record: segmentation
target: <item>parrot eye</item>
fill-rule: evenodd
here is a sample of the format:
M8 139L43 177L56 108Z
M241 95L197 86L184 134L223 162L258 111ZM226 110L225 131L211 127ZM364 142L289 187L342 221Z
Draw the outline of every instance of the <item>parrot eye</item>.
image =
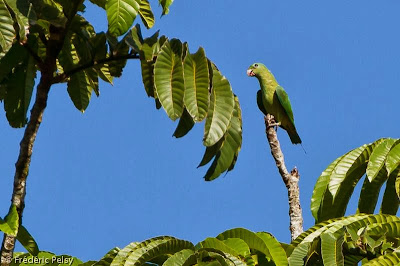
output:
M254 64L255 67L258 67L258 64Z

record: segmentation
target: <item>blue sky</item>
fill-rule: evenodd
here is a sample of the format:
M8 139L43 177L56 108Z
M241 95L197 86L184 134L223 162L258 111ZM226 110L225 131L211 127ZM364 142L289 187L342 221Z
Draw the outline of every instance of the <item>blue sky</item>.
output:
M349 150L382 137L399 137L398 101L400 94L400 66L399 2L392 0L378 4L374 1L337 1L329 3L317 3L310 1L252 1L245 4L241 1L217 1L175 0L168 15L160 18L161 11L152 0L157 21L153 30L143 30L143 35L148 36L158 29L167 36L187 41L192 53L200 46L204 47L207 55L229 80L240 101L243 118L243 145L235 169L224 177L205 183L202 178L207 168L196 169L203 153L202 139L204 124L199 124L183 139L172 138L177 123L170 121L163 110L156 110L152 99L147 97L142 84L139 61L131 60L125 69L122 78L116 80L113 87L102 82L100 98L93 97L88 109L83 115L75 109L67 94L65 86L54 86L51 91L48 106L35 144L27 187L26 205L23 223L38 242L40 249L75 256L83 260L100 259L109 249L160 235L172 235L195 243L233 227L244 227L254 231L268 231L284 242L290 242L287 192L270 154L264 131L263 117L256 104L257 79L246 77L247 66L255 62L264 62L290 96L297 127L307 154L300 147L291 144L285 131L279 129L278 134L288 167L298 166L300 174L301 199L306 229L314 223L309 208L311 195L316 179L331 161ZM0 119L2 143L0 153L0 213L4 216L8 212L15 164L23 131L9 128L3 110ZM85 16L95 27L97 31L106 31L106 12L88 3ZM350 214L356 210L353 202Z

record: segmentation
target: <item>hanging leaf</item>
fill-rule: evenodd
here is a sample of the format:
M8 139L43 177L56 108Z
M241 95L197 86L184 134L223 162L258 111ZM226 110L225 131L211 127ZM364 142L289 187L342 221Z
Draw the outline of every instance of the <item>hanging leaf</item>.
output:
M39 253L39 249L37 244L33 237L32 236L27 230L24 226L20 225L18 229L17 238L17 239L21 244L31 255L35 256Z
M169 13L169 7L173 2L173 0L159 0L160 5L161 5L163 10L162 15L165 15Z
M225 133L229 126L233 111L234 107L234 98L231 87L228 80L224 77L214 65L212 65L212 84L211 95L205 127L205 131L203 141L204 145L208 147L214 145Z
M22 64L15 68L13 73L8 80L4 85L6 88L6 93L4 101L4 108L6 112L6 116L10 125L15 128L19 128L24 126L27 122L27 116L26 116L30 103L37 69L36 68L34 59L29 55L25 64Z
M395 184L397 179L400 175L400 169L397 170L392 172L389 177L387 181L385 191L383 195L380 213L385 214L389 214L394 215L396 214L399 207L399 199L397 195L396 190Z
M178 125L174 133L172 134L177 138L179 138L185 136L193 127L195 123L190 115L186 109L187 108L185 108L181 117L180 118Z
M235 108L233 112L233 116L229 127L222 142L221 147L217 153L213 162L209 169L204 177L206 181L210 181L215 179L222 173L228 170L236 159L235 157L240 149L242 140L241 115L241 113L238 99L239 98L235 97Z
M182 45L180 41L175 39L164 43L154 65L154 78L155 90L158 98L164 109L170 118L170 119L175 120L181 116L183 112L184 83L183 72L183 68L181 59L182 49Z
M388 174L390 174L396 169L399 164L400 166L400 144L396 144L398 145L394 146L387 156L386 163L386 169L387 167Z
M139 13L143 23L148 30L154 26L154 16L149 3L148 0L141 0L140 2L140 6Z
M105 7L107 13L108 25L108 32L115 36L120 36L128 31L137 15L140 9L140 0L107 0Z
M389 138L384 140L376 146L371 154L368 165L366 170L367 176L370 182L377 176L379 172L385 164L386 159L388 154L392 148L394 146L398 144L399 140Z
M4 233L12 236L16 236L18 232L19 224L19 216L15 205L12 205L7 215L4 219L4 220L0 218L0 231Z
M11 47L16 34L13 24L14 22L10 13L4 1L5 0L0 0L0 49L3 53L7 53L7 52Z
M321 251L324 265L331 266L335 266L344 265L343 245L344 241L344 234L340 234L337 238L334 234L330 233L325 233L321 235Z
M373 213L375 209L378 199L381 188L388 178L388 174L387 173L386 168L382 167L380 171L370 183L369 178L365 178L361 191L360 196L358 203L358 207L357 212L360 213Z
M89 103L91 97L92 89L89 79L85 72L77 72L71 76L68 82L68 86L67 90L72 101L77 109L83 113L86 109Z
M207 59L205 55L204 49L200 47L195 54L189 54L185 57L184 62L185 93L184 98L184 102L189 112L193 118L196 122L201 121L206 117L209 101L209 72Z

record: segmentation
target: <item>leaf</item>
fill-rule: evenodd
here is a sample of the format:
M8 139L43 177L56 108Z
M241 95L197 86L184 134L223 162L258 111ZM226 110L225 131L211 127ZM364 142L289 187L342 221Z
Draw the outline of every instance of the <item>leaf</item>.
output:
M25 10L30 8L30 3L26 0L26 1L11 0L7 0L6 3L9 7L9 11L12 11L12 17L15 17L16 23L17 21L18 37L20 42L25 42L27 38L27 36L29 32L29 19L25 16L23 14ZM18 5L17 6L17 1L18 1ZM22 9L22 12L19 10Z
M64 14L62 5L52 0L34 0L31 6L36 16L30 16L29 18L37 24L40 24L44 29L48 29L51 24L59 28L64 28L67 22L67 19ZM33 12L30 9L29 12Z
M234 256L238 256L239 255L237 251L228 246L222 241L218 239L214 238L206 238L206 239L200 242L195 246L197 250L203 248L208 249L212 249L224 252L224 253L228 253Z
M179 138L185 136L193 127L195 123L190 115L186 109L187 108L184 108L182 116L181 116L177 127L174 133L172 134L177 138Z
M115 258L120 250L120 249L116 247L116 248L111 249L101 260L91 265L93 266L97 266L110 265L111 263Z
M135 52L140 52L141 49L144 42L141 32L140 26L141 25L137 24L132 28L129 35L128 33L126 36L125 41ZM147 56L147 59L150 59L150 56Z
M17 239L21 244L31 255L36 256L38 255L39 251L38 245L34 239L24 226L20 225L22 226L19 226L17 235L16 237Z
M140 6L139 13L143 23L148 30L154 26L154 16L149 3L148 0L141 0L140 2Z
M10 13L4 1L5 0L0 0L0 50L5 53L11 48L14 39L16 35L15 28L14 30L13 24L14 22Z
M390 174L396 169L399 164L400 166L400 144L396 144L398 145L394 146L387 156L386 163L386 169L387 167L388 174Z
M133 242L131 243L119 251L117 255L114 258L110 265L110 266L114 266L125 265L126 260L134 248L140 244L139 242Z
M109 73L114 77L120 77L122 74L124 68L126 65L127 61L126 59L124 60L115 60L111 62L108 63L108 65ZM111 57L115 57L128 54L129 50L129 46L126 43L124 39L117 43L115 50L112 51Z
M240 150L242 141L242 129L241 112L239 102L237 97L235 95L235 108L231 120L230 125L221 144L219 151L218 151L212 164L204 177L206 181L210 181L215 179L222 173L226 171L230 171L236 161L237 155Z
M193 244L190 242L170 237L158 237L143 242L134 248L128 257L125 265L141 265L146 262L151 260L161 255L168 254L172 255L184 249L193 249Z
M184 249L178 252L177 252L171 256L164 262L163 266L167 266L186 265L191 265L197 262L196 257L195 255L194 257L194 251L190 249Z
M181 59L182 45L180 41L175 39L164 43L159 54L158 55L154 67L154 83L157 96L159 100L170 119L175 120L181 116L183 112L184 83L183 72L183 67Z
M343 249L344 238L344 234L342 233L337 236L335 234L329 233L325 233L321 235L321 251L324 265L330 266L343 265L344 265L344 257L342 249Z
M69 81L68 82L68 86L67 90L72 101L77 109L83 113L86 109L89 103L91 97L92 89L88 76L82 71L83 72L78 72L72 75L71 76Z
M400 264L400 253L396 252L392 252L394 253L388 253L384 255L378 257L367 262L362 264L364 266L369 266L388 265L398 265L399 262Z
M288 265L288 261L285 250L282 248L281 244L277 241L275 237L274 238L271 234L264 232L260 232L255 234L262 239L268 248L273 262L277 265Z
M169 7L173 2L173 0L159 0L159 4L161 5L163 10L162 15L165 15L169 13Z
M209 75L208 62L203 48L200 47L195 54L189 54L185 57L184 62L184 69L185 89L184 102L186 107L193 118L196 122L201 121L206 117L209 101Z
M224 244L233 249L240 255L244 257L250 255L250 251L249 247L244 240L243 240L239 238L230 238L223 240Z
M140 0L107 0L105 7L107 13L108 25L108 29L109 33L115 36L120 36L128 31L137 15L140 9Z
M390 175L386 183L386 187L384 192L381 206L380 213L385 214L390 214L394 215L396 214L399 207L399 199L396 192L395 184L396 180L400 175L400 167L399 170L393 171Z
M225 231L217 236L216 238L220 240L224 240L232 238L237 238L241 239L246 242L250 249L254 249L259 251L270 258L270 251L267 246L263 239L258 236L254 233L246 229L242 228L235 228Z
M376 177L384 165L388 154L394 145L397 145L400 141L396 139L387 138L389 139L385 139L374 148L371 154L368 165L366 171L367 176L370 182Z
M358 203L358 206L357 213L373 213L375 209L377 201L378 201L379 193L381 189L382 186L388 178L388 174L387 173L386 168L382 167L380 171L370 183L369 178L365 178L361 191L360 196Z
M1 231L5 234L13 236L16 236L18 232L19 224L19 216L15 205L12 205L10 208L9 212L4 219L4 220L0 218L0 231Z
M26 61L28 54L26 50L23 46L18 43L15 43L11 48L5 55L5 56L0 59L0 83L8 76L17 65L25 61Z
M17 128L22 127L26 124L27 120L27 116L26 116L30 103L34 84L34 80L36 76L36 68L34 60L30 55L25 64L20 65L14 69L14 73L13 73L8 81L4 84L6 87L6 93L4 101L4 106L9 124L13 127Z
M214 145L225 133L228 128L231 119L234 107L234 98L231 87L228 80L222 75L214 65L212 65L212 82L211 97L208 109L208 112L205 125L205 131L203 141L204 145L208 147Z

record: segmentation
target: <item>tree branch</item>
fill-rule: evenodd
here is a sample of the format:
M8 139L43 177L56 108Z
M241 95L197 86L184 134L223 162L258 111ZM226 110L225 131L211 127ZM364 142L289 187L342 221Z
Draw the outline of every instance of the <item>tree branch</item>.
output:
M302 211L300 203L300 195L299 188L298 184L300 176L298 171L296 167L289 173L284 162L284 158L276 132L273 127L275 123L276 125L273 115L268 114L264 117L266 128L266 133L269 144L271 149L271 153L275 161L280 174L285 185L288 191L290 224L291 238L292 242L299 235L303 232L303 222Z
M84 70L89 68L115 61L131 59L140 59L139 55L135 53L136 54L127 54L123 55L113 56L95 61L91 61L87 63L80 65L75 68L60 74L54 77L53 82L54 83L59 83L65 81L67 78L76 73Z

